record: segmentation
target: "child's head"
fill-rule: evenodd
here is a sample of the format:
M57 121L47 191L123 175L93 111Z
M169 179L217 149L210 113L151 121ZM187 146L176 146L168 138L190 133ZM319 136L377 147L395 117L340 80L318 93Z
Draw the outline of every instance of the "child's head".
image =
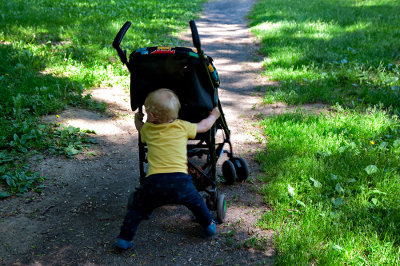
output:
M157 123L167 123L172 121L178 118L178 114L181 106L178 98L176 94L172 91L168 89L162 88L149 93L144 102L145 107L147 114L153 116L150 122Z

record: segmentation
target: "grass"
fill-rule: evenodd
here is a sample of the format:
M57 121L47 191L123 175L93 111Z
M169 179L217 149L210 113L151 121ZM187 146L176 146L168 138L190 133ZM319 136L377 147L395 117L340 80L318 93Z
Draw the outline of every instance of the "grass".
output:
M39 121L42 115L56 114L70 106L79 106L103 112L106 106L91 99L89 92L93 87L123 85L129 87L129 75L120 62L111 46L113 40L120 27L128 20L133 23L122 44L129 51L143 46L158 45L178 45L182 43L175 36L180 30L188 28L188 21L196 16L204 0L188 1L183 0L149 1L133 1L115 0L111 1L43 0L11 0L3 3L0 7L0 84L0 167L0 199L13 194L19 194L35 188L43 178L29 170L28 158L35 153L60 153L70 156L81 150L83 142L90 137L75 129L43 124ZM69 141L60 137L70 135ZM19 183L26 184L18 189Z
M281 81L282 86L270 90L266 96L266 102L277 101L286 101L293 104L308 102L325 102L331 104L339 103L346 106L378 104L382 103L386 106L400 107L400 69L399 65L400 51L400 14L394 11L400 6L400 1L359 0L319 1L307 0L295 1L265 0L259 2L251 15L253 31L261 40L262 47L261 51L267 56L264 62L265 68L265 74L275 80Z
M299 110L262 119L260 124L268 141L257 157L265 174L259 179L265 184L259 189L266 203L271 206L271 210L265 213L258 222L258 226L275 230L275 243L278 254L277 263L286 265L303 264L341 265L345 264L368 265L400 265L400 234L399 230L400 218L399 202L400 194L400 125L399 120L400 94L400 16L397 11L400 7L400 1L368 0L325 1L309 0L260 0L250 15L252 29L261 41L261 51L265 56L263 73L281 84L267 91L264 99L266 103L281 101L294 105L317 102L326 104L331 107L320 114L310 114Z
M269 140L265 151L259 154L257 158L266 174L262 179L266 184L260 190L266 202L272 206L273 210L264 215L259 222L260 227L277 229L276 240L282 261L287 264L298 261L309 262L315 261L322 264L351 263L364 259L372 264L376 263L376 258L385 263L399 261L398 245L400 241L398 225L400 221L399 203L400 189L400 125L398 119L379 109L370 109L363 113L338 107L335 113L312 115L296 112L273 117L263 120L262 125Z

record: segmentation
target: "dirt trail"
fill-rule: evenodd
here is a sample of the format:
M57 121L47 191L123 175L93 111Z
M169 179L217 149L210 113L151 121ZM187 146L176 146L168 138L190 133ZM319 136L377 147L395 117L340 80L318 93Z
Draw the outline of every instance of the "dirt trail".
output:
M36 167L43 176L50 177L45 182L46 187L41 195L31 192L21 198L11 198L0 202L0 265L124 265L128 264L173 265L217 265L274 264L274 253L270 243L270 233L255 228L254 223L266 207L254 190L257 184L258 167L252 158L259 147L259 142L251 133L258 129L253 127L251 118L260 111L252 107L260 104L260 97L254 89L260 85L266 85L257 74L261 69L260 63L255 62L255 42L248 31L245 17L255 1L235 0L211 0L204 7L203 16L196 21L205 54L212 56L221 78L220 100L231 131L235 154L247 159L251 172L249 182L228 186L220 185L219 190L226 195L228 203L226 223L217 226L217 236L210 240L201 238L199 226L192 221L189 211L182 206L167 206L156 210L151 220L142 223L134 240L134 249L120 253L115 250L113 236L117 234L123 218L128 194L139 184L137 145L137 133L134 126L126 89L119 87L95 89L93 97L108 102L111 116L80 109L69 109L57 116L49 116L44 119L95 131L99 144L91 147L91 155L84 153L73 159L48 157L38 162ZM253 237L265 237L264 250L259 250L245 244ZM263 109L263 112L278 112L285 109L284 105L277 104ZM190 40L189 33L182 33L183 39Z

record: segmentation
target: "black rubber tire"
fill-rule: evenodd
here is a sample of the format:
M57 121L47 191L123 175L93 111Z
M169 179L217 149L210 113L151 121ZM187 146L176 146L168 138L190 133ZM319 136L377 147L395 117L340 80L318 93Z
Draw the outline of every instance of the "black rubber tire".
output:
M235 157L230 160L233 162L236 172L237 176L237 180L240 182L244 181L248 178L249 174L249 169L246 160L240 157Z
M224 222L225 221L226 213L226 202L224 194L219 194L217 200L217 223L220 224Z
M237 175L234 163L230 160L227 160L223 163L222 168L222 172L226 183L230 185L234 183L234 182L237 178Z

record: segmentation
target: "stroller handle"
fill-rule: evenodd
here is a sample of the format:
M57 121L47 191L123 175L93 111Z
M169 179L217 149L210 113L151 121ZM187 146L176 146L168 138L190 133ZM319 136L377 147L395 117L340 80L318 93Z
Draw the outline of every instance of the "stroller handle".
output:
M201 46L200 39L196 25L194 20L190 20L189 24L190 24L192 35L193 43L196 49L200 52L201 50Z
M114 40L112 44L112 45L116 50L118 46L119 47L121 42L130 26L131 26L131 22L129 21L127 21L122 27L119 31Z
M124 51L121 49L120 44L130 26L131 26L131 22L129 21L127 21L122 27L119 31L114 40L112 44L113 48L117 50L119 56L122 63L127 64L127 62L126 51Z

